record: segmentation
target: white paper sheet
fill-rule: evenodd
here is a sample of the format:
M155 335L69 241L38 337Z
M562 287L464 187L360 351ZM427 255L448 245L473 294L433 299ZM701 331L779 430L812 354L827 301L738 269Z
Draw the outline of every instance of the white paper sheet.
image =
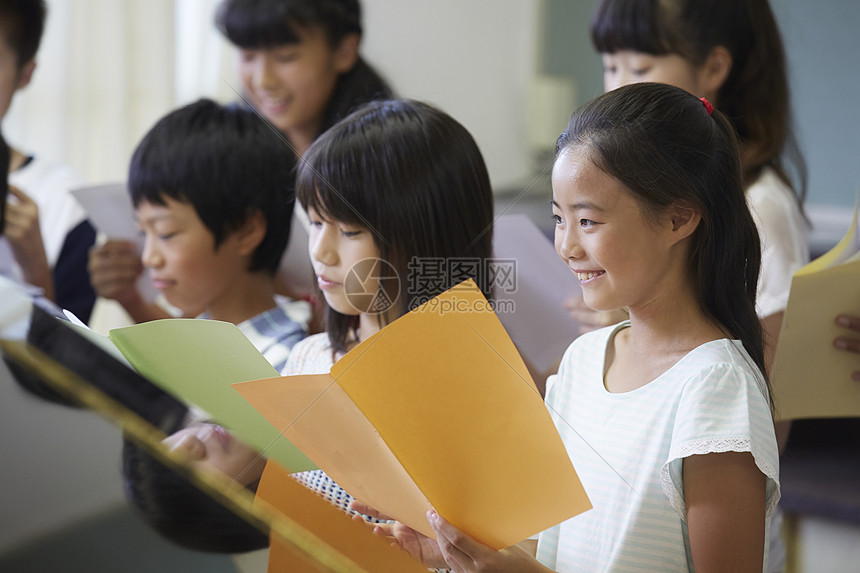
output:
M134 212L125 183L109 183L100 185L83 187L71 190L73 195L87 212L89 220L99 232L110 239L128 240L136 243L142 250L142 242L135 219ZM158 293L145 273L137 280L137 288L143 298L148 301L156 300Z
M112 239L125 239L133 241L138 241L138 229L135 222L133 208L126 187L125 183L110 183L101 185L83 187L71 190L72 195L77 199L87 213L90 221L97 230Z

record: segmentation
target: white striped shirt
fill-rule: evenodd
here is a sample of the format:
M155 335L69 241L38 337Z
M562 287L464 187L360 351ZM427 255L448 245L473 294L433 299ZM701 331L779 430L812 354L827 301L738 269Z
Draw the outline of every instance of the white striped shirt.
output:
M767 478L766 500L769 515L779 499L777 446L763 379L739 341L725 339L708 342L690 352L667 371L643 387L624 393L609 393L604 386L605 354L613 335L630 324L626 322L581 336L567 350L557 375L548 379L546 402L574 465L594 508L540 534L537 556L543 564L557 571L682 572L693 571L686 525L682 468L682 458L695 454L731 451L751 452L759 469Z

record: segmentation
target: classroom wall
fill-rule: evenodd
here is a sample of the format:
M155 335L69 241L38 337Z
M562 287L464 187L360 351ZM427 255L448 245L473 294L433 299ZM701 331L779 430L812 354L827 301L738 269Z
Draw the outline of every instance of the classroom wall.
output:
M537 39L541 1L527 0L363 0L365 27L364 51L368 59L390 80L398 95L424 100L437 105L463 123L475 137L487 163L493 185L498 188L520 183L529 176L529 158L526 140L527 88L537 63Z
M856 108L857 96L860 92L860 68L857 63L860 51L857 41L860 28L860 4L854 0L827 0L823 2L811 2L804 0L771 0L786 45L799 139L807 159L810 173L809 203L816 204L853 207L855 194L860 192L860 116Z

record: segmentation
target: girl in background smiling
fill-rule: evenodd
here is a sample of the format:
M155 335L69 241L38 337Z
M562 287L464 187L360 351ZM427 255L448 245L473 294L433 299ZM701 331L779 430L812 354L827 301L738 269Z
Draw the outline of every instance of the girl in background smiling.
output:
M224 0L217 11L216 24L221 33L239 50L238 68L244 94L248 102L264 117L284 134L298 156L302 156L313 141L334 123L364 103L391 96L391 90L385 82L359 54L362 31L359 0Z

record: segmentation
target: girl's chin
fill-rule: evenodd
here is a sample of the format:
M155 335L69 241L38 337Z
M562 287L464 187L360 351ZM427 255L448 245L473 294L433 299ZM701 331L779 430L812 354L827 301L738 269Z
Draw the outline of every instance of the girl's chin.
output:
M599 299L589 299L588 297L584 297L583 300L584 304L590 309L596 312L603 312L612 311L622 307L619 306L613 306L611 302L604 301Z
M187 300L185 297L181 298L168 296L163 292L164 299L169 306L168 313L175 316L177 312L183 316L198 315L204 312L205 308L200 308L200 303Z
M340 314L350 316L356 316L360 314L360 311L353 306L341 296L333 295L324 292L324 297L327 304L331 309Z

